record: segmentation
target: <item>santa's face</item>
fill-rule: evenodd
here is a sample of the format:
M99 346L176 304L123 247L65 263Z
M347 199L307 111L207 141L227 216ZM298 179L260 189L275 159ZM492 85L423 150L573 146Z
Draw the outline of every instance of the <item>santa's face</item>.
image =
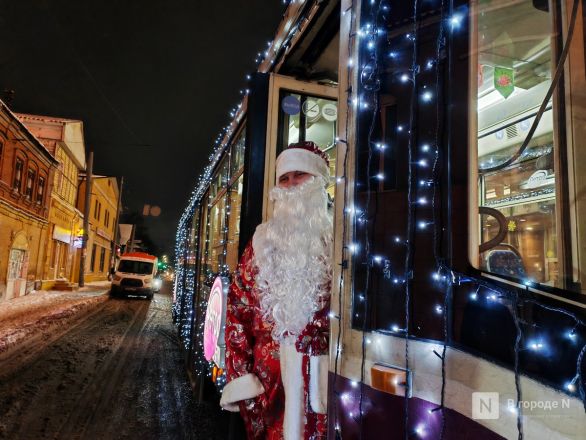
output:
M274 203L273 218L258 227L253 238L254 257L258 272L256 281L259 289L261 310L274 325L273 335L277 340L297 335L301 332L313 314L320 309L321 299L330 292L324 292L324 287L329 285L331 278L332 219L327 210L327 196L323 179L308 175L304 182L295 186L285 187L277 186L271 192L271 199Z
M293 187L300 185L309 180L313 175L309 173L301 171L292 171L284 174L279 177L278 182L278 187L287 189Z

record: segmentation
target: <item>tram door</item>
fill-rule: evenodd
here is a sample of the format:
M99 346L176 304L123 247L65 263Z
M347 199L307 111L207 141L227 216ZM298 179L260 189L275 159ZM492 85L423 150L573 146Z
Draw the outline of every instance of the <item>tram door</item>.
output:
M338 107L337 102L338 92L337 85L324 84L296 80L290 77L275 74L271 74L269 84L266 147L264 202L263 207L263 221L267 220L273 210L268 201L268 193L275 184L275 174L276 158L281 151L291 143L306 141L314 141L329 157L331 179L328 188L328 192L333 201L335 180L336 148L336 138L338 119Z

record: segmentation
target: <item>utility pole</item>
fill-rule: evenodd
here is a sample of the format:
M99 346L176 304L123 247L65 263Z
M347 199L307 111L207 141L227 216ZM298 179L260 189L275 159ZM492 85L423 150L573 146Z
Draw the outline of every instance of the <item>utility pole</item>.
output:
M135 235L136 224L133 224L132 227L131 233L130 244L127 246L131 249L127 252L132 252L134 251L134 247Z
M111 267L115 266L116 256L116 251L119 239L119 230L120 218L122 211L122 196L124 181L123 175L120 180L119 194L118 199L117 211L115 225L113 247L112 245L111 256L112 256Z
M93 166L93 151L90 151L87 165L86 178L86 188L85 197L84 214L83 231L82 248L79 273L79 287L84 287L84 275L87 250L87 245L89 234L89 224L91 193Z

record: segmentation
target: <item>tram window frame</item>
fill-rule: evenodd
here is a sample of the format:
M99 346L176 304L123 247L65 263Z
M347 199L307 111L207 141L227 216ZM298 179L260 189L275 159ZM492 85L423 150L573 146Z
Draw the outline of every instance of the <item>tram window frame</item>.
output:
M572 106L580 105L566 99L569 94L565 89L568 85L561 81L554 91L552 102L548 108L552 108L552 141L551 154L553 158L554 191L551 200L554 206L555 213L550 216L555 225L550 232L556 241L555 254L551 257L543 250L543 269L546 277L547 270L556 270L559 281L537 280L529 276L499 273L489 270L481 264L480 242L483 233L482 226L483 219L479 211L482 187L479 183L478 123L477 119L478 105L477 86L480 73L478 69L479 57L479 42L478 5L470 8L469 18L471 22L469 42L471 55L469 59L469 176L469 229L468 260L472 267L497 279L517 285L529 283L536 292L542 292L564 298L584 300L580 293L584 294L584 284L580 285L580 271L578 266L580 255L580 245L576 215L570 208L570 199L577 203L576 189L572 184L573 169L574 165L570 159L573 155L571 133L575 124L569 115L575 110ZM551 27L549 48L551 52L550 77L554 74L562 40L562 7L558 4L556 8L548 12ZM528 162L517 161L513 163L519 167ZM566 80L575 74L566 73ZM513 226L508 225L507 236ZM554 266L549 267L550 260L555 262ZM584 65L583 53L580 62Z

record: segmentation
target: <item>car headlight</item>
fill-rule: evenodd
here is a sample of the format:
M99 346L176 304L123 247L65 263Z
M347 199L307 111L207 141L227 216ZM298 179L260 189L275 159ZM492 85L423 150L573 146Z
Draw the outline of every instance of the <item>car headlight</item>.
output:
M160 279L154 279L153 282L153 287L157 288L157 289L161 287L162 285L162 280Z
M144 282L145 285L150 285L152 280L150 279L145 279Z

